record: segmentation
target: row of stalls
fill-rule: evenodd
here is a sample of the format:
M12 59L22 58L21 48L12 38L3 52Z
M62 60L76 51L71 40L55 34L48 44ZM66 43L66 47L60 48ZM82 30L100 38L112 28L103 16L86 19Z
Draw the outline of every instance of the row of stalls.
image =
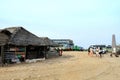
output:
M7 63L15 63L24 62L29 59L36 59L43 58L47 58L47 55L50 47L53 46L59 46L47 37L38 37L35 35L31 33L22 27L9 27L11 28L7 28L0 30L0 63L2 66Z

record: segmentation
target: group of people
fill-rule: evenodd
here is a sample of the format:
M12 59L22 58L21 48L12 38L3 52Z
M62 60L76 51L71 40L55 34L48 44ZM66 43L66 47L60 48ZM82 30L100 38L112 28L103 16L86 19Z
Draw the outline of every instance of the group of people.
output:
M88 54L89 56L93 56L93 54L96 54L96 56L101 58L102 56L102 49L103 48L99 47L93 49L91 46L88 50Z

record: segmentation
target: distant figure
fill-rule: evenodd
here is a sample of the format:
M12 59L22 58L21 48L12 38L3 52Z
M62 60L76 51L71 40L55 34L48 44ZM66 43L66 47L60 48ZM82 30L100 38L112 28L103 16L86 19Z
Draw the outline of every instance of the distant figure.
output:
M63 50L61 48L57 48L57 52L59 53L59 56L63 56L62 55Z
M88 56L90 53L90 46L88 49Z
M102 58L102 56L103 52L101 47L100 46L99 51L100 58Z
M93 56L93 49L91 48L88 49L88 54L89 56Z
M112 53L110 55L112 58L114 54L117 58L118 56L116 48L113 48L112 51Z
M102 49L101 47L97 47L96 50L96 56L102 58L102 52L103 54Z
M95 54L96 52L96 57L99 57L100 56L99 52L100 48L98 47L97 46L96 50Z
M63 51L60 47L59 52L59 56L62 56L62 53Z

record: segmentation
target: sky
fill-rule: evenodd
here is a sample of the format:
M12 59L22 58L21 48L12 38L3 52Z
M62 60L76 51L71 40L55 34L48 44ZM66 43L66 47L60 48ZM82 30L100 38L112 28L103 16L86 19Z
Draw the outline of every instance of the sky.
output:
M111 45L112 37L113 34L115 34L116 38L116 43L120 45L120 0L0 0L0 29L7 28L5 27L21 26L28 30L34 34L41 37L48 37L51 39L69 39L73 40L74 44L80 46L85 47L83 48L88 48L90 45L97 44Z

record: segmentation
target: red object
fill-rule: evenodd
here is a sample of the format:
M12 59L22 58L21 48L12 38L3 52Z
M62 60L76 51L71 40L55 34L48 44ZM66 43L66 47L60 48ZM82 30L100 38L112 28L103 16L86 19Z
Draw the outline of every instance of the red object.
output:
M63 53L62 48L59 52L59 56L62 56L62 51Z

